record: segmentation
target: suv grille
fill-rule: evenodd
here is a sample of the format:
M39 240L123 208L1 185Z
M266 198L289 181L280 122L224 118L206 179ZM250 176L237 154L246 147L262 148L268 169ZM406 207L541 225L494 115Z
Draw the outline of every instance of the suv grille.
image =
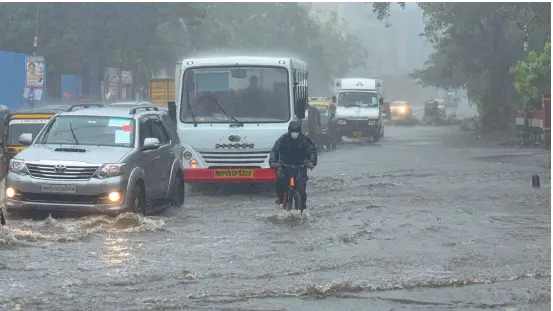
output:
M26 165L32 177L45 179L68 180L89 180L100 166L67 166L64 172L59 173L54 170L55 165L45 165L31 164L27 163Z
M200 154L206 163L210 167L226 167L230 166L235 167L260 167L265 161L268 157L271 151L251 151L239 152L233 151L231 152L200 152Z

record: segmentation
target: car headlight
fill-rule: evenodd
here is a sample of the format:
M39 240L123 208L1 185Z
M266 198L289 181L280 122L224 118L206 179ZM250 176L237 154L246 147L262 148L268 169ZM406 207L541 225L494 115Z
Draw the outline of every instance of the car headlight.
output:
M25 161L20 160L16 160L12 159L9 163L9 171L16 174L21 175L29 175L29 172L27 167L26 166Z
M346 124L346 120L339 120L338 119L337 124Z
M126 163L121 163L117 164L103 164L98 170L94 176L101 179L123 175L125 171L126 167Z
M369 120L368 123L370 125L376 125L378 123L377 120Z

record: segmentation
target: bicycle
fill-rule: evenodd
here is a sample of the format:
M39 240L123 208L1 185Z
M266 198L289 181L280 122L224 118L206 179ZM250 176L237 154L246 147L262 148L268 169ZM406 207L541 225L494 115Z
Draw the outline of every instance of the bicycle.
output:
M285 193L284 198L282 202L282 208L287 211L290 211L293 205L295 210L300 210L300 215L302 215L305 208L303 203L303 199L301 193L297 190L296 185L296 181L299 177L302 172L301 170L307 167L307 165L287 165L279 162L278 166L292 169L293 173L289 180L288 190Z

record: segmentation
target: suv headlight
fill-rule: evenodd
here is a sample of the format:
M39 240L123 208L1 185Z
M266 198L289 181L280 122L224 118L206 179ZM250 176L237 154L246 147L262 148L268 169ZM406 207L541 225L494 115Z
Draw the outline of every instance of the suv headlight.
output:
M117 164L103 164L98 170L94 176L101 179L123 175L125 171L126 167L126 163L121 163Z
M368 125L377 125L378 124L378 120L369 120L368 123Z
M339 119L337 122L337 124L346 124L346 120L342 119Z
M25 161L21 160L16 160L12 159L9 163L9 171L16 174L21 175L29 175L29 172L27 167L26 166Z

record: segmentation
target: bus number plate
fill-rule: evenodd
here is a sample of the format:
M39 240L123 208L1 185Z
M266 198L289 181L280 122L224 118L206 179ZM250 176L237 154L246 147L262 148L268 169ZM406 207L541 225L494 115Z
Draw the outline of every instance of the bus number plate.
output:
M253 177L254 175L254 170L252 169L215 169L214 172L214 177L217 178L246 178Z

